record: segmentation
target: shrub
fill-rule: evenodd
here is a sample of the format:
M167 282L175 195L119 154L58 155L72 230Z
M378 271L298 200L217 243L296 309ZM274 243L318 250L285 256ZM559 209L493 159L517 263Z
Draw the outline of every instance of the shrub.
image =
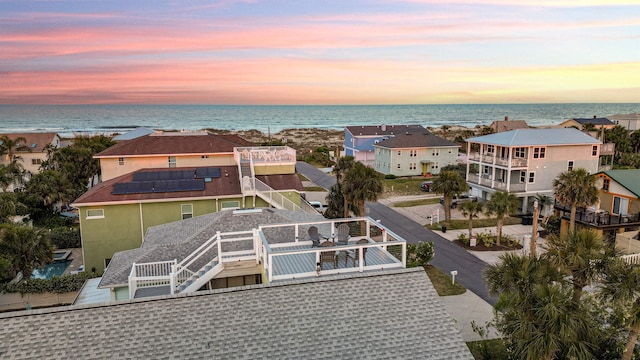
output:
M393 174L387 174L383 177L386 179L396 179L396 176Z
M59 249L76 248L81 246L80 235L79 229L72 228L68 227L57 227L52 229L50 233L50 237L51 243Z
M483 244L483 246L488 248L493 246L495 244L496 240L495 236L491 233L483 232L476 234L477 242Z
M420 265L424 266L428 264L433 258L435 254L434 245L433 247L433 242L419 242L416 249L416 259Z
M547 222L542 225L544 229L549 233L547 234L559 236L560 234L560 225L561 221L560 217L556 216L550 216L547 220Z
M0 293L14 293L18 292L22 294L29 293L43 293L47 292L54 293L62 293L80 290L87 279L89 279L97 276L96 274L89 272L84 272L73 275L56 276L50 279L29 279L21 281L17 283L6 283L0 285Z
M460 233L457 239L461 241L465 246L470 246L470 240L466 234L462 233Z

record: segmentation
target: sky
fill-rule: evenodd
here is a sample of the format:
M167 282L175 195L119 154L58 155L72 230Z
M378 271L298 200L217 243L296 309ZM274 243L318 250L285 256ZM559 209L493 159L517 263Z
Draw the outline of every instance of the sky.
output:
M209 0L90 0L68 1L0 0L0 104L431 104L640 102L640 0L337 0Z

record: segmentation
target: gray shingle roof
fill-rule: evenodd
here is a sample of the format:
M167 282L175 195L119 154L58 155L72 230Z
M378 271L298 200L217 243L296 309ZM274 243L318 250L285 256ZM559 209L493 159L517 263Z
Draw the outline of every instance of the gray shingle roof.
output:
M87 359L104 358L131 359L168 358L200 359L205 358L236 359L417 359L474 359L454 326L423 269L419 268L292 281L283 283L207 291L186 295L174 295L108 304L54 308L0 314L0 352L4 358L34 358L65 359L82 357Z
M264 209L260 213L235 214L231 211L222 211L166 224L150 227L147 231L141 248L124 251L115 253L99 285L100 288L127 285L132 263L140 263L175 260L182 260L219 231L224 232L249 231L261 225L325 220L323 216L301 212L273 209ZM293 229L270 229L265 229L265 236L270 243L293 241L294 237ZM306 234L308 227L301 227L300 234ZM330 229L319 229L326 234L330 233ZM198 269L198 264L193 265Z
M450 141L432 134L426 130L423 132L403 133L382 141L373 146L388 148L420 148L443 147L458 147L460 146Z
M573 145L596 144L601 144L600 141L574 128L551 128L547 129L520 129L471 138L467 139L467 142L491 144L505 146L526 146L547 145L551 146L556 145Z

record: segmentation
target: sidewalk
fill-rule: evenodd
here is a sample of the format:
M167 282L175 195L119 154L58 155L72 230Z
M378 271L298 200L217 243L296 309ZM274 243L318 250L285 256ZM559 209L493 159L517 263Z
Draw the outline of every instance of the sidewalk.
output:
M484 327L488 321L494 321L493 307L488 303L469 290L463 294L452 296L444 296L440 298L451 318L454 320L456 329L458 330L465 342L483 340L480 336L472 330L471 323L473 321L479 326ZM494 328L492 328L487 337L487 339L494 339L500 337Z

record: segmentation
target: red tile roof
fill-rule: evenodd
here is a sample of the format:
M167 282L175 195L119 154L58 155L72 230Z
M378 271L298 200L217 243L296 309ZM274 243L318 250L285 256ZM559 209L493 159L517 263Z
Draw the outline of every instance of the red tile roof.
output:
M197 167L168 168L160 169L156 168L152 169L144 169L117 177L98 184L86 192L74 201L74 206L87 206L91 204L114 202L130 203L147 202L186 198L208 197L212 198L225 196L242 195L238 174L238 168L235 166L219 166L221 173L221 177L217 178L212 178L210 182L205 182L205 189L201 191L187 191L155 193L119 194L116 195L112 194L114 183L131 182L133 178L133 174L137 172L166 170L165 171L195 170Z
M117 144L97 154L95 158L108 157L123 157L134 156L157 155L199 154L232 153L234 147L253 146L251 142L247 141L236 135L193 134L183 133L169 133L155 134L156 133L126 141Z
M30 149L32 153L33 152L44 152L45 146L53 142L56 136L58 136L57 133L51 132L45 133L12 133L0 134L0 136L6 136L13 140L17 138L22 137L26 139L26 143L20 145L16 152L30 152L26 149Z

